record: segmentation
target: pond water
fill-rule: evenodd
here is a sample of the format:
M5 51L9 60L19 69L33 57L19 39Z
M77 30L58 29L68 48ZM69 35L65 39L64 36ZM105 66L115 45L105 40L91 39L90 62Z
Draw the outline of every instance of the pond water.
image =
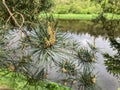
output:
M96 43L96 47L100 49L101 53L97 54L98 58L98 60L96 66L96 71L98 71L98 82L99 86L103 89L101 90L117 90L118 86L120 87L118 84L118 83L117 79L107 72L106 68L104 64L104 57L103 59L102 53L108 52L111 56L112 55L116 52L111 48L109 40L107 38L107 34L106 34L107 32L103 30L102 30L100 25L95 25L94 27L94 24L92 22L88 21L89 22L85 21L59 21L58 24L58 26L62 26L62 29L66 31L70 31L72 32L71 36L78 41L80 41L83 46L87 45L87 42L94 43L94 42ZM118 29L115 33L116 38L119 38L120 34L120 27L118 27Z

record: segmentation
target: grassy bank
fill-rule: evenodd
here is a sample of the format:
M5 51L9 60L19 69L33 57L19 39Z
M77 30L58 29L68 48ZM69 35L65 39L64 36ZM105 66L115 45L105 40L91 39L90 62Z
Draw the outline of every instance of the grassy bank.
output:
M28 83L27 81L28 81L26 77L21 74L16 73L12 72L8 72L6 69L6 71L2 71L0 68L0 90L73 90L71 89L70 88L57 83L45 80L42 81L42 80L36 83L36 84L32 81ZM37 87L36 85L37 83Z
M53 16L55 19L59 19L72 20L92 20L98 17L100 15L98 14L53 14ZM112 15L114 14L109 13L105 13L104 16L106 18L109 20L112 19L116 20L120 20L120 15L116 14ZM41 17L45 18L46 15L44 14L40 14L40 18ZM48 13L48 15L49 15L49 14Z

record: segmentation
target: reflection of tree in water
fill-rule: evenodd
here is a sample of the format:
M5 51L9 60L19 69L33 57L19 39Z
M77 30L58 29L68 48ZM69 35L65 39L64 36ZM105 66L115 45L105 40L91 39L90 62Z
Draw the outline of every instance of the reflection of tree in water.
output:
M59 26L65 31L69 31L77 33L88 33L92 36L98 37L100 35L104 37L108 37L108 34L106 33L110 32L110 30L106 30L104 29L102 24L104 24L100 21L96 23L92 21L87 21L83 20L85 21L80 20L82 21L76 20L58 20L58 26ZM115 29L114 32L115 37L118 37L120 35L120 31L119 28L120 30L120 25L119 21L113 20L112 19L113 23L118 23L116 27L116 31ZM108 21L107 20L106 25L110 25L110 21Z

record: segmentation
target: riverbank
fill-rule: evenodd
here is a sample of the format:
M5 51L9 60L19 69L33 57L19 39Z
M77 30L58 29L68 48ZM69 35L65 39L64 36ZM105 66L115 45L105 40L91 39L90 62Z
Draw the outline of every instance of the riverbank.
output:
M100 15L98 14L51 14L54 16L52 17L56 19L69 20L91 20L95 19ZM106 13L103 15L106 19L110 20L112 19L115 20L120 20L120 15L118 14ZM45 18L46 16L46 14L40 14L39 18L40 17ZM48 15L49 17L49 14Z

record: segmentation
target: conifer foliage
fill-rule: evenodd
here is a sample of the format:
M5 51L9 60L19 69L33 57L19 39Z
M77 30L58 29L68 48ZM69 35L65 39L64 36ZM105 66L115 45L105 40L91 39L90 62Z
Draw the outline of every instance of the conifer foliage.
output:
M45 13L49 11L49 9L53 4L51 0L0 0L0 35L1 33L0 40L0 71L3 73L0 76L4 76L12 73L13 74L9 77L14 77L14 81L16 81L17 76L18 77L25 80L26 82L23 88L24 88L29 85L31 86L35 86L35 90L42 90L38 88L41 84L40 81L44 82L45 81L49 82L48 78L50 70L47 68L51 68L52 64L56 69L57 66L57 70L64 76L62 81L64 85L71 86L77 83L79 88L77 89L79 90L80 88L84 88L84 90L98 90L98 88L96 82L96 77L94 72L93 74L94 64L96 62L96 58L95 53L96 55L97 51L96 47L90 44L87 45L89 45L89 49L85 47L85 48L80 47L80 44L69 37L69 35L60 31L58 27L56 27L54 20L51 15L48 17L44 19L42 18L38 18L40 12L45 12ZM30 89L28 90L32 90L34 89Z

